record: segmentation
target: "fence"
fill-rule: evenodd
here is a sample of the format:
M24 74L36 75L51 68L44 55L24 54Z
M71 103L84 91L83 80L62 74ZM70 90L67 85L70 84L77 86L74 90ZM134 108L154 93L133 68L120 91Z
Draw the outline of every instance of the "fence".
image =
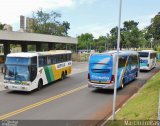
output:
M87 62L89 58L90 54L88 53L73 53L72 56L72 61L81 62Z

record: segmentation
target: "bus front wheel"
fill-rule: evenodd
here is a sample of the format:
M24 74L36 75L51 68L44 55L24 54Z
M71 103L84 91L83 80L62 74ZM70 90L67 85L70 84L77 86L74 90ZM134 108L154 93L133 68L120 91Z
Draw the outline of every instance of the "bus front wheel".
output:
M41 78L38 83L37 91L38 90L40 90L43 86L43 82Z

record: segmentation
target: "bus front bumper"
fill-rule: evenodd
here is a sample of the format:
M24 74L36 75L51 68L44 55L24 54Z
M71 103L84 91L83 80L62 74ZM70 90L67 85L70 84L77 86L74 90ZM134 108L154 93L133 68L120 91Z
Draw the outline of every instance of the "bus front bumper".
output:
M88 87L98 88L103 89L114 89L114 84L113 83L109 84L103 84L93 83L89 81L88 82Z
M150 68L148 67L140 67L140 70L150 70Z
M21 85L9 84L4 84L4 88L8 90L22 91L31 91L30 86L25 85Z

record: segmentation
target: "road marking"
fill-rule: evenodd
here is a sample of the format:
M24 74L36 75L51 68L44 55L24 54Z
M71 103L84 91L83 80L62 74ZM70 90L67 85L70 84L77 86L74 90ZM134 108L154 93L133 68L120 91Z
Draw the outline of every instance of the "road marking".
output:
M65 96L81 90L87 87L87 85L83 85L83 86L73 89L69 91L67 91L58 95L54 96L38 102L27 106L22 108L9 113L5 114L1 116L0 115L0 120L2 120L6 119L10 117L26 111L34 108L44 104L47 103L48 103L55 100Z

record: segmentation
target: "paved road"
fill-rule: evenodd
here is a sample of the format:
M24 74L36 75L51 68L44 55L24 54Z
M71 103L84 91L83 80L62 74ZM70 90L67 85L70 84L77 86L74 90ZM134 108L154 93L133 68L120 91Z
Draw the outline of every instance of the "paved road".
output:
M0 92L0 119L28 120L101 120L105 118L110 116L112 111L112 101L113 91L109 90L100 90L89 88L87 86L87 63L82 63L77 65L73 64L74 69L80 72L76 72L68 77L63 81L58 81L50 85L46 86L40 91L35 91L30 94L22 92L8 91L4 90ZM141 72L139 78L131 83L125 86L124 90L118 90L117 97L117 108L119 107L132 95L153 75L160 70L159 66L149 72ZM83 67L85 70L83 71Z

